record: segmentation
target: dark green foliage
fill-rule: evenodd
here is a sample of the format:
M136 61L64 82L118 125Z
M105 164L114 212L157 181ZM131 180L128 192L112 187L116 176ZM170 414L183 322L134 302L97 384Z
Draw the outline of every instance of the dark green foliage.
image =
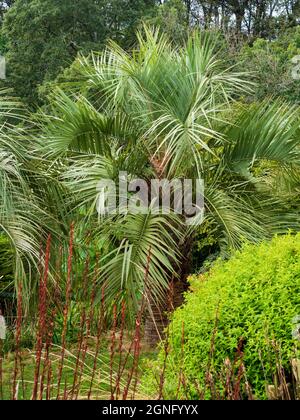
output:
M218 262L209 274L192 277L191 282L194 292L187 295L186 304L174 313L170 329L169 345L170 349L167 364L165 382L166 386L164 398L174 398L177 391L181 367L186 382L189 398L196 398L195 379L202 387L208 367L210 354L213 348L210 371L218 373L223 369L226 359L234 360L239 340L243 338L244 361L247 378L257 398L265 398L265 384L274 383L274 375L276 371L276 363L280 362L288 374L290 370L290 362L298 341L293 331L296 326L296 320L300 313L300 234L274 238L271 243L264 243L259 246L246 246L226 263ZM162 350L156 366L158 373L162 367L165 356ZM184 354L182 350L182 335L184 325ZM151 382L153 375L150 371L146 379ZM217 387L223 390L223 384L217 383Z
M236 60L242 70L251 71L257 85L254 89L254 100L261 100L268 96L282 97L291 102L300 103L300 80L295 80L292 76L292 71L300 61L298 59L294 64L291 60L295 57L300 56L300 27L295 27L283 33L276 40L270 41L263 39L258 39L250 46L246 44L236 58Z
M62 70L70 65L78 52L86 53L92 50L101 50L108 38L113 38L127 47L133 45L135 29L141 18L153 4L153 0L137 0L133 1L123 0L109 2L102 0L91 1L87 0L17 0L5 15L3 30L8 51L7 56L7 66L8 84L14 88L16 94L24 99L31 105L38 101L37 88L46 81L53 80Z
M13 271L12 266L13 268L13 253L9 242L5 237L0 234L0 282L2 278L2 283L3 285L3 281L7 283L11 281L12 281L13 277L12 273Z
M258 87L255 91L255 98L260 99L271 93L282 96L291 101L299 102L299 81L294 81L290 76L290 61L299 48L299 33L296 19L299 14L299 2L292 0L277 7L276 13L270 12L268 2L263 3L258 7L255 1L197 1L167 0L163 2L152 0L114 0L109 2L105 0L17 0L6 2L0 2L0 23L4 22L0 36L0 53L5 53L7 60L7 86L13 87L17 96L22 98L32 107L43 104L45 99L45 90L54 79L70 66L79 52L86 54L92 50L99 51L103 49L107 40L111 38L127 50L132 48L136 43L135 31L142 20L161 28L175 44L181 45L186 38L189 31L195 28L221 33L223 37L233 40L226 53L225 60L230 60L234 54L238 64L243 63L240 68L257 72ZM239 52L241 42L246 46Z
M148 23L155 26L159 26L163 32L167 34L170 40L177 44L182 44L184 40L186 40L189 30L189 24L187 16L188 14L186 5L180 0L168 0L158 6L153 16L149 19Z
M13 274L13 252L9 242L5 236L0 234L0 307L4 307L8 300L12 301L14 289Z

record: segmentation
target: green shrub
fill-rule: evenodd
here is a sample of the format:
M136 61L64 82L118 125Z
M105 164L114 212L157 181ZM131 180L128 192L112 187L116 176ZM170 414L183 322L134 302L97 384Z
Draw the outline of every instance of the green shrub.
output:
M177 310L173 315L169 330L169 352L166 364L164 398L175 398L178 391L179 375L183 375L187 386L184 397L196 398L198 394L195 383L203 384L209 361L212 344L212 337L214 337L214 348L211 365L214 372L221 372L227 359L234 360L239 340L243 337L244 346L243 351L247 378L257 398L266 398L265 385L273 383L276 370L276 363L279 359L286 372L290 371L290 365L299 337L293 337L293 323L300 314L300 234L274 238L271 243L264 243L258 246L246 245L242 251L238 252L227 262L218 261L208 274L191 277L192 293L187 293L185 305ZM161 350L157 361L150 368L144 379L146 386L154 391L154 385L158 380L154 378L153 371L158 375L163 370L165 355L165 351ZM222 390L222 383L215 384Z

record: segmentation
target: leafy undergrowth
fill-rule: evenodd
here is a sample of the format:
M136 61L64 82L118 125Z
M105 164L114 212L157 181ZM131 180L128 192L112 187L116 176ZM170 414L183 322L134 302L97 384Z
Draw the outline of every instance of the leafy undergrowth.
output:
M186 295L186 303L173 314L168 337L161 347L158 359L149 369L145 379L150 391L152 383L153 396L161 389L162 395L168 399L178 398L247 399L257 398L264 399L269 398L275 389L280 398L287 399L300 397L295 382L300 383L300 355L299 351L300 311L300 234L290 235L275 237L271 242L266 242L256 246L248 245L238 252L228 261L218 261L210 272L190 279L193 292ZM162 370L164 370L164 387L157 387Z
M141 295L140 309L129 326L130 310L122 300L120 307L115 303L108 307L103 288L100 299L96 300L98 266L88 277L86 268L82 275L81 288L76 290L72 281L72 230L64 289L48 281L47 261L50 243L49 239L45 256L45 269L41 274L36 319L30 321L23 313L22 294L19 289L15 316L9 325L8 333L0 354L0 399L64 400L91 399L119 400L152 398L157 399L283 399L300 398L299 382L300 370L299 354L296 348L298 337L300 250L300 235L276 238L270 243L264 243L257 247L247 246L226 263L218 262L210 273L192 278L193 293L188 293L185 305L175 311L158 354L146 346L143 337L143 325L147 296Z

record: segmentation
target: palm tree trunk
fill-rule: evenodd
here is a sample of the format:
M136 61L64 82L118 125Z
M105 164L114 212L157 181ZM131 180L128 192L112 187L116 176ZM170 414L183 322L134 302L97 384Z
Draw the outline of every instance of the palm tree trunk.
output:
M146 314L144 333L144 338L147 345L151 348L155 347L165 336L165 331L169 323L170 314L184 303L184 294L188 289L188 284L187 279L190 272L191 265L192 237L185 242L182 264L179 277L171 282L169 289L165 294L165 298L160 301L159 303L150 296L148 296L148 310Z

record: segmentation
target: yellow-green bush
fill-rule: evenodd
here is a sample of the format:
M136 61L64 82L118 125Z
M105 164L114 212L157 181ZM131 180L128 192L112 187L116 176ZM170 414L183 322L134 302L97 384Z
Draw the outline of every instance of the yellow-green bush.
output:
M279 358L287 373L290 369L290 361L293 356L298 340L293 333L295 319L300 315L300 234L274 238L271 243L264 243L258 246L248 245L226 262L218 262L208 274L191 278L192 292L187 294L185 305L174 312L170 326L169 353L166 364L164 398L175 398L178 391L179 375L183 375L187 386L183 397L196 398L198 393L193 383L203 384L212 346L212 338L217 320L211 369L215 372L221 371L227 358L234 360L239 339L244 338L244 361L247 377L257 398L265 398L265 383L273 383L277 363ZM157 360L146 375L145 384L155 384L153 371L157 375L163 370L165 353L162 349ZM182 336L184 324L184 347ZM215 384L222 389L222 383Z

